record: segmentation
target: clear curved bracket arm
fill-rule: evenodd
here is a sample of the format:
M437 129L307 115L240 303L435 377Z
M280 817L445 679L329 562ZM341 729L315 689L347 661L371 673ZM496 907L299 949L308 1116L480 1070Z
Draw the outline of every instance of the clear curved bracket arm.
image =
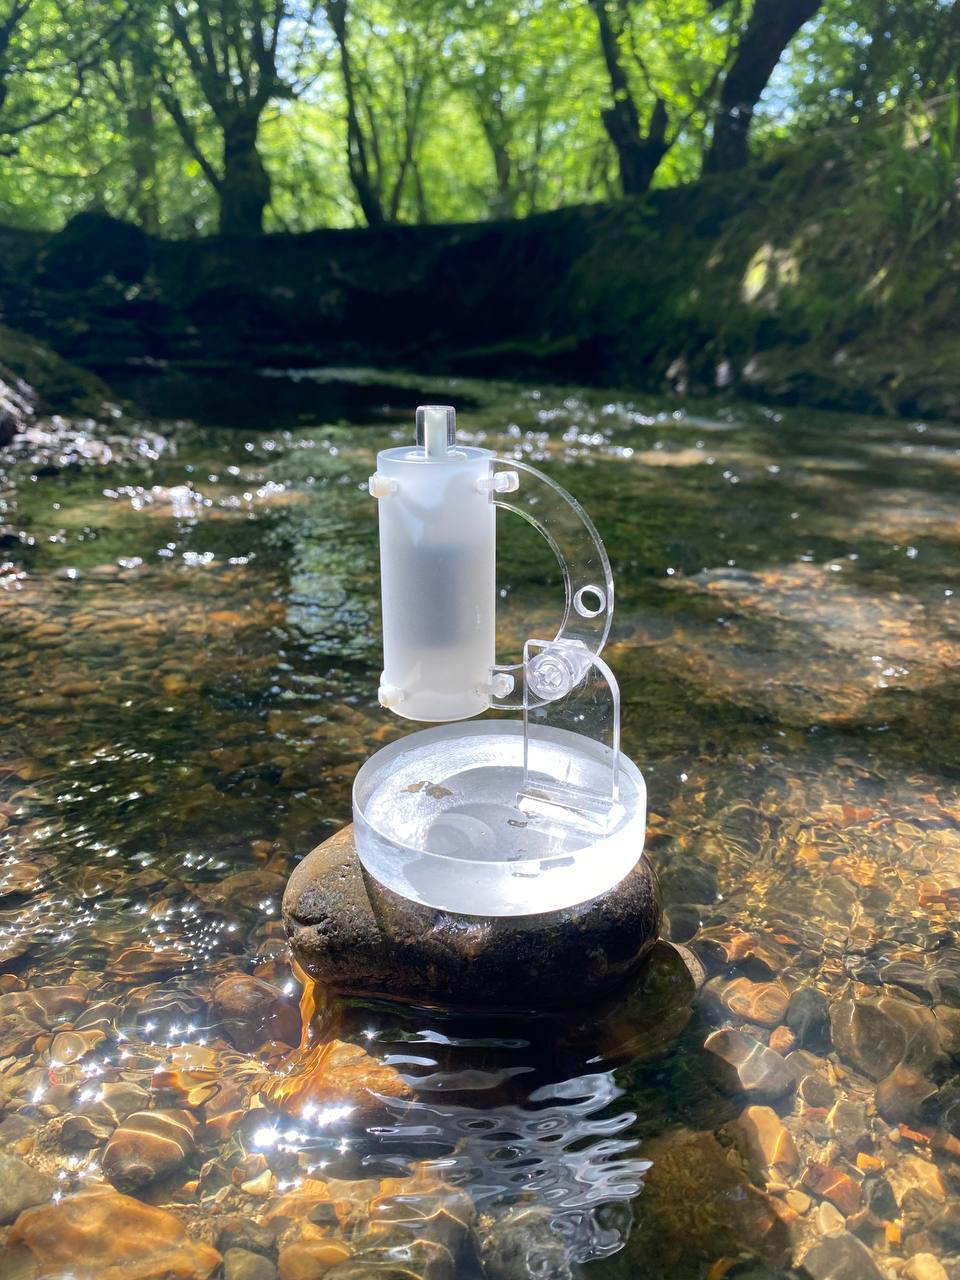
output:
M572 829L596 837L605 835L619 825L624 813L620 798L620 697L618 684L609 666L579 641L529 639L524 646L523 779L516 803L528 820L562 829ZM557 752L557 745L569 744L571 734L587 739L575 749ZM557 768L557 758L565 760L560 772Z
M541 472L525 463L497 458L492 461L492 500L497 506L520 516L540 532L555 554L561 570L564 586L564 609L554 642L569 641L581 645L592 655L600 654L609 633L614 605L614 584L608 557L595 526L580 504L563 488ZM497 664L493 670L494 708L505 710L523 709L527 704L524 688L524 668L522 664ZM514 473L518 483L510 489L502 489L496 478Z

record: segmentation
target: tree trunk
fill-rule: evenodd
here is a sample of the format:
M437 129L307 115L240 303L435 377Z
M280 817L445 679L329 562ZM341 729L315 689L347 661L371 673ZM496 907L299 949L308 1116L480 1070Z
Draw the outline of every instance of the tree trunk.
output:
M704 159L704 174L742 169L749 161L749 134L757 104L786 47L800 28L813 17L821 6L822 0L757 0L731 65L724 79L714 122L712 141Z
M513 184L513 163L508 147L497 135L495 130L484 127L493 162L496 182L495 191L490 203L490 216L494 219L507 219L515 216L516 210L517 193Z
M338 45L347 111L347 154L349 175L367 225L373 227L383 225L386 221L379 190L373 182L368 161L366 144L358 113L347 31L347 0L326 0L325 9Z
M127 112L127 123L130 142L130 160L133 172L133 212L138 223L148 234L157 234L160 217L159 212L155 118L152 100L146 99L131 105Z
M152 47L139 42L131 49L132 83L132 96L126 110L131 165L133 172L133 205L135 217L142 229L151 234L157 234L160 221L157 164L156 122L154 107L155 82Z
M638 111L621 58L618 37L611 24L607 0L588 0L598 20L601 47L608 74L613 104L602 112L602 120L618 158L622 190L625 195L642 195L648 190L659 165L670 145L667 141L668 113L664 99L657 97L646 135L642 130Z
M632 98L615 100L614 105L601 114L608 134L617 152L622 188L625 195L642 195L648 191L661 161L669 149L666 137L668 114L664 101L658 97L653 110L647 135L641 132L636 106Z
M223 126L223 172L218 191L220 207L219 228L221 234L253 236L262 234L264 213L270 199L271 190L269 176L257 149L258 119L245 115Z

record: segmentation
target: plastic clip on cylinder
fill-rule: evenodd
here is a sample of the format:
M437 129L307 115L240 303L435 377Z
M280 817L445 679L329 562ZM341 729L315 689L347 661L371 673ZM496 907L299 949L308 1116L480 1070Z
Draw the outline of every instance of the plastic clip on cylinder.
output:
M417 409L417 445L380 451L369 489L379 500L384 665L379 700L396 713L412 720L440 722L472 717L490 707L492 671L495 661L496 560L495 549L496 512L490 483L492 451L455 444L455 411L449 406L425 406Z

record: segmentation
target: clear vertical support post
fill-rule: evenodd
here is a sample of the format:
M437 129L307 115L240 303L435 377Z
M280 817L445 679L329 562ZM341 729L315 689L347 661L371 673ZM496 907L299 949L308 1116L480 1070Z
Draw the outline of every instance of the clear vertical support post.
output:
M518 808L529 820L551 823L602 836L614 829L625 815L620 797L620 696L618 683L609 666L585 645L573 640L541 640L530 638L524 645L523 750L523 781L518 797ZM557 775L555 744L559 735L572 733L600 744L604 767L591 773L589 783L578 773L574 755L562 775Z

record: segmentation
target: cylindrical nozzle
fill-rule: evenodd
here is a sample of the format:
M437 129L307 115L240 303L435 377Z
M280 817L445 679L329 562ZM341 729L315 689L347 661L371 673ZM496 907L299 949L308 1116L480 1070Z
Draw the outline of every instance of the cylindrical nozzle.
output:
M444 457L454 445L456 437L456 413L454 407L441 405L427 405L416 408L416 441L418 446L422 446L428 458Z

